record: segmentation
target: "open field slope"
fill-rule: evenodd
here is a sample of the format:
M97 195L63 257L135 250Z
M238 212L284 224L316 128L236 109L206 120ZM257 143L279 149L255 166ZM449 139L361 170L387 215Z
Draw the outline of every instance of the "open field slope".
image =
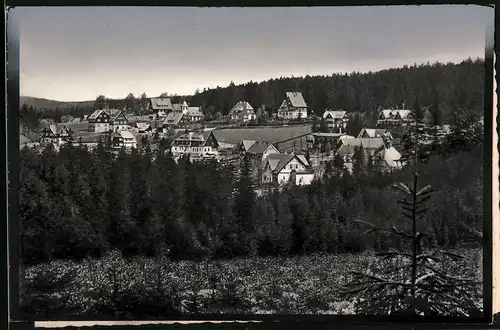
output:
M306 125L302 126L295 126L273 127L243 128L216 129L213 131L217 139L229 143L236 143L243 140L261 140L271 142L275 142L305 134L311 132L311 125Z
M150 318L180 315L216 313L231 314L353 314L353 302L345 301L338 293L351 278L351 271L365 271L371 263L383 264L388 273L393 271L393 264L370 253L334 255L330 254L293 257L248 258L205 262L160 260L140 257L127 261L114 252L98 260L89 260L81 262L65 261L54 261L30 267L25 270L25 295L23 303L26 313L37 308L35 300L43 296L66 301L64 306L60 307L59 314L68 316L69 312L90 317L118 313L120 319ZM470 249L458 251L465 258L452 267L442 263L439 267L451 276L467 276L482 281L481 250ZM46 280L58 281L65 278L68 282L59 289L47 287ZM45 290L36 289L45 282ZM54 319L59 315L51 314Z

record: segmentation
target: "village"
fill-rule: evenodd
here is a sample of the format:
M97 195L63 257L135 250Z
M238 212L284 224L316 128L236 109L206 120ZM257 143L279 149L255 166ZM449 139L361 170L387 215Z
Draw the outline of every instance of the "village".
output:
M323 177L326 162L340 156L343 161L346 170L352 171L353 156L357 148L362 148L366 157L377 161L380 169L388 171L402 167L403 162L393 133L398 134L415 123L414 111L407 109L384 109L379 111L376 127L363 127L356 136L346 134L346 128L350 119L347 111L326 109L320 119L308 114L308 106L301 92L287 92L283 101L274 117L282 125L263 128L269 131L288 129L292 127L291 122L302 129L297 135L274 140L249 138L246 133L251 131L243 126L256 119L256 112L248 101L239 101L229 112L226 122L233 125L205 122L203 113L199 107L190 106L185 102L178 104L172 103L170 97L150 98L146 116L131 116L118 109L97 109L82 120L77 118L68 123L56 124L49 124L42 130L38 141L20 144L42 148L50 144L56 149L71 140L74 145L85 145L90 149L96 146L99 136L110 134L113 150L137 148L141 141L142 137L159 139L168 136L171 141L170 150L175 160L188 154L191 161L202 161L212 159L225 164L231 163L237 164L245 154L250 157L256 181L261 186L291 182L297 185L308 185L317 177ZM226 139L222 136L226 129L234 129L239 127L231 139ZM323 130L314 132L310 123L315 120L321 123ZM449 126L442 126L439 134L449 131Z

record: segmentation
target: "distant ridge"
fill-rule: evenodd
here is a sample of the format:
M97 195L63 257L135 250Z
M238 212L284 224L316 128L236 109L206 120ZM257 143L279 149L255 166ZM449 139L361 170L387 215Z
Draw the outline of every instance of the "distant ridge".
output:
M94 101L78 101L68 102L51 100L43 98L32 97L28 96L20 96L20 108L25 104L29 107L31 106L36 109L41 109L45 108L49 109L53 109L57 107L63 108L77 106L92 106Z

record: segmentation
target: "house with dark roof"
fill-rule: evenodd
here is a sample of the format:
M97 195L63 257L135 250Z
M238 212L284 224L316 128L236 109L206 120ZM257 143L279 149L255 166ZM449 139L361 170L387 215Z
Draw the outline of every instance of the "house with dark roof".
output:
M215 136L211 130L206 132L190 132L184 133L175 138L171 146L171 151L175 159L177 159L187 154L189 155L191 160L214 159L219 160L219 144Z
M118 109L102 109L94 111L91 115L87 117L88 123L89 131L99 133L107 132L111 131L116 132L129 129L128 120L123 111Z
M170 98L163 98L157 97L159 98L151 98L149 104L148 109L159 117L166 117L169 112L173 111L173 107Z
M241 122L246 122L251 121L256 119L256 114L253 107L246 101L240 101L230 110L229 115L231 120Z
M314 172L304 155L288 154L270 154L263 160L261 168L262 168L261 181L264 185L270 184L279 185L289 183L296 185L309 185L314 179Z
M305 101L301 92L287 92L284 100L279 108L277 113L277 117L283 119L298 119L307 117L307 105Z
M176 111L174 112L170 112L167 116L162 123L162 127L164 131L165 132L171 129L178 128L184 128L189 127L189 120L187 116L182 112L178 112Z
M40 139L40 143L43 145L51 144L57 147L63 144L68 142L72 134L71 130L64 126L59 128L56 124L51 124L43 129L41 133Z
M349 121L349 117L346 111L340 110L326 110L323 114L323 119L325 120L327 127L330 132L339 133L345 133L345 130Z

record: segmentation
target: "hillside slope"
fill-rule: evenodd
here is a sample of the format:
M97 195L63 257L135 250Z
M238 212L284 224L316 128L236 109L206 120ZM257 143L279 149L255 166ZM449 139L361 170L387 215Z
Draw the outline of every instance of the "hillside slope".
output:
M39 98L27 96L20 96L20 106L22 107L23 104L25 104L29 107L32 107L39 110L42 109L54 109L58 107L60 108L64 108L80 106L81 107L92 106L94 101L89 101L67 102L51 100L43 98Z

